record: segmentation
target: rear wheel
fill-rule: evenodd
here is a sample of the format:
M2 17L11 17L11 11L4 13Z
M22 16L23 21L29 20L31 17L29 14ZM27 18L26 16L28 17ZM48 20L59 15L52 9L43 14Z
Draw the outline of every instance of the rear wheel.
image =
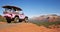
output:
M19 22L19 17L15 17L14 20L15 23Z

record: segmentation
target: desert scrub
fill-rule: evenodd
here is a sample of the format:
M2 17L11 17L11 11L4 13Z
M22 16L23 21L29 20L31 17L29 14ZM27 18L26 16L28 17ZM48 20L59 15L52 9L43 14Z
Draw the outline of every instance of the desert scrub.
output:
M6 22L6 19L4 17L0 17L0 22Z
M31 22L39 26L44 25L42 26L48 27L52 25L59 25L60 23L60 21L52 22L45 22L47 21L43 22L39 22L38 21L34 22Z

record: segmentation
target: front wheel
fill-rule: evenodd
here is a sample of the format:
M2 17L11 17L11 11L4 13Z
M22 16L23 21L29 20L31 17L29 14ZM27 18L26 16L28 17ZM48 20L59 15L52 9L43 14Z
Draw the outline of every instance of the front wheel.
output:
M25 18L24 22L25 20L26 24L28 22L28 18Z

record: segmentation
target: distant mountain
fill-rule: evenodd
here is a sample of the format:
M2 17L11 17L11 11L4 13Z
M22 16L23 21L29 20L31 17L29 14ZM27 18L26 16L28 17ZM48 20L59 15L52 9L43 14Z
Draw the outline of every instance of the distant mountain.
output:
M36 17L31 18L30 20L38 21L42 22L46 21L51 22L60 21L60 16L59 16L55 14L51 14L49 15L43 15Z

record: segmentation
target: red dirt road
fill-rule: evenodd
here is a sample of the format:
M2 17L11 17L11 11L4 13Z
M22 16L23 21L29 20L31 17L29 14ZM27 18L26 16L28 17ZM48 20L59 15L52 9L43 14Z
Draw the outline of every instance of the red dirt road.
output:
M1 23L0 24L0 32L60 32L60 28L58 28L50 29L43 26L38 26L34 24L30 23L9 23L11 24L3 23L5 24Z

